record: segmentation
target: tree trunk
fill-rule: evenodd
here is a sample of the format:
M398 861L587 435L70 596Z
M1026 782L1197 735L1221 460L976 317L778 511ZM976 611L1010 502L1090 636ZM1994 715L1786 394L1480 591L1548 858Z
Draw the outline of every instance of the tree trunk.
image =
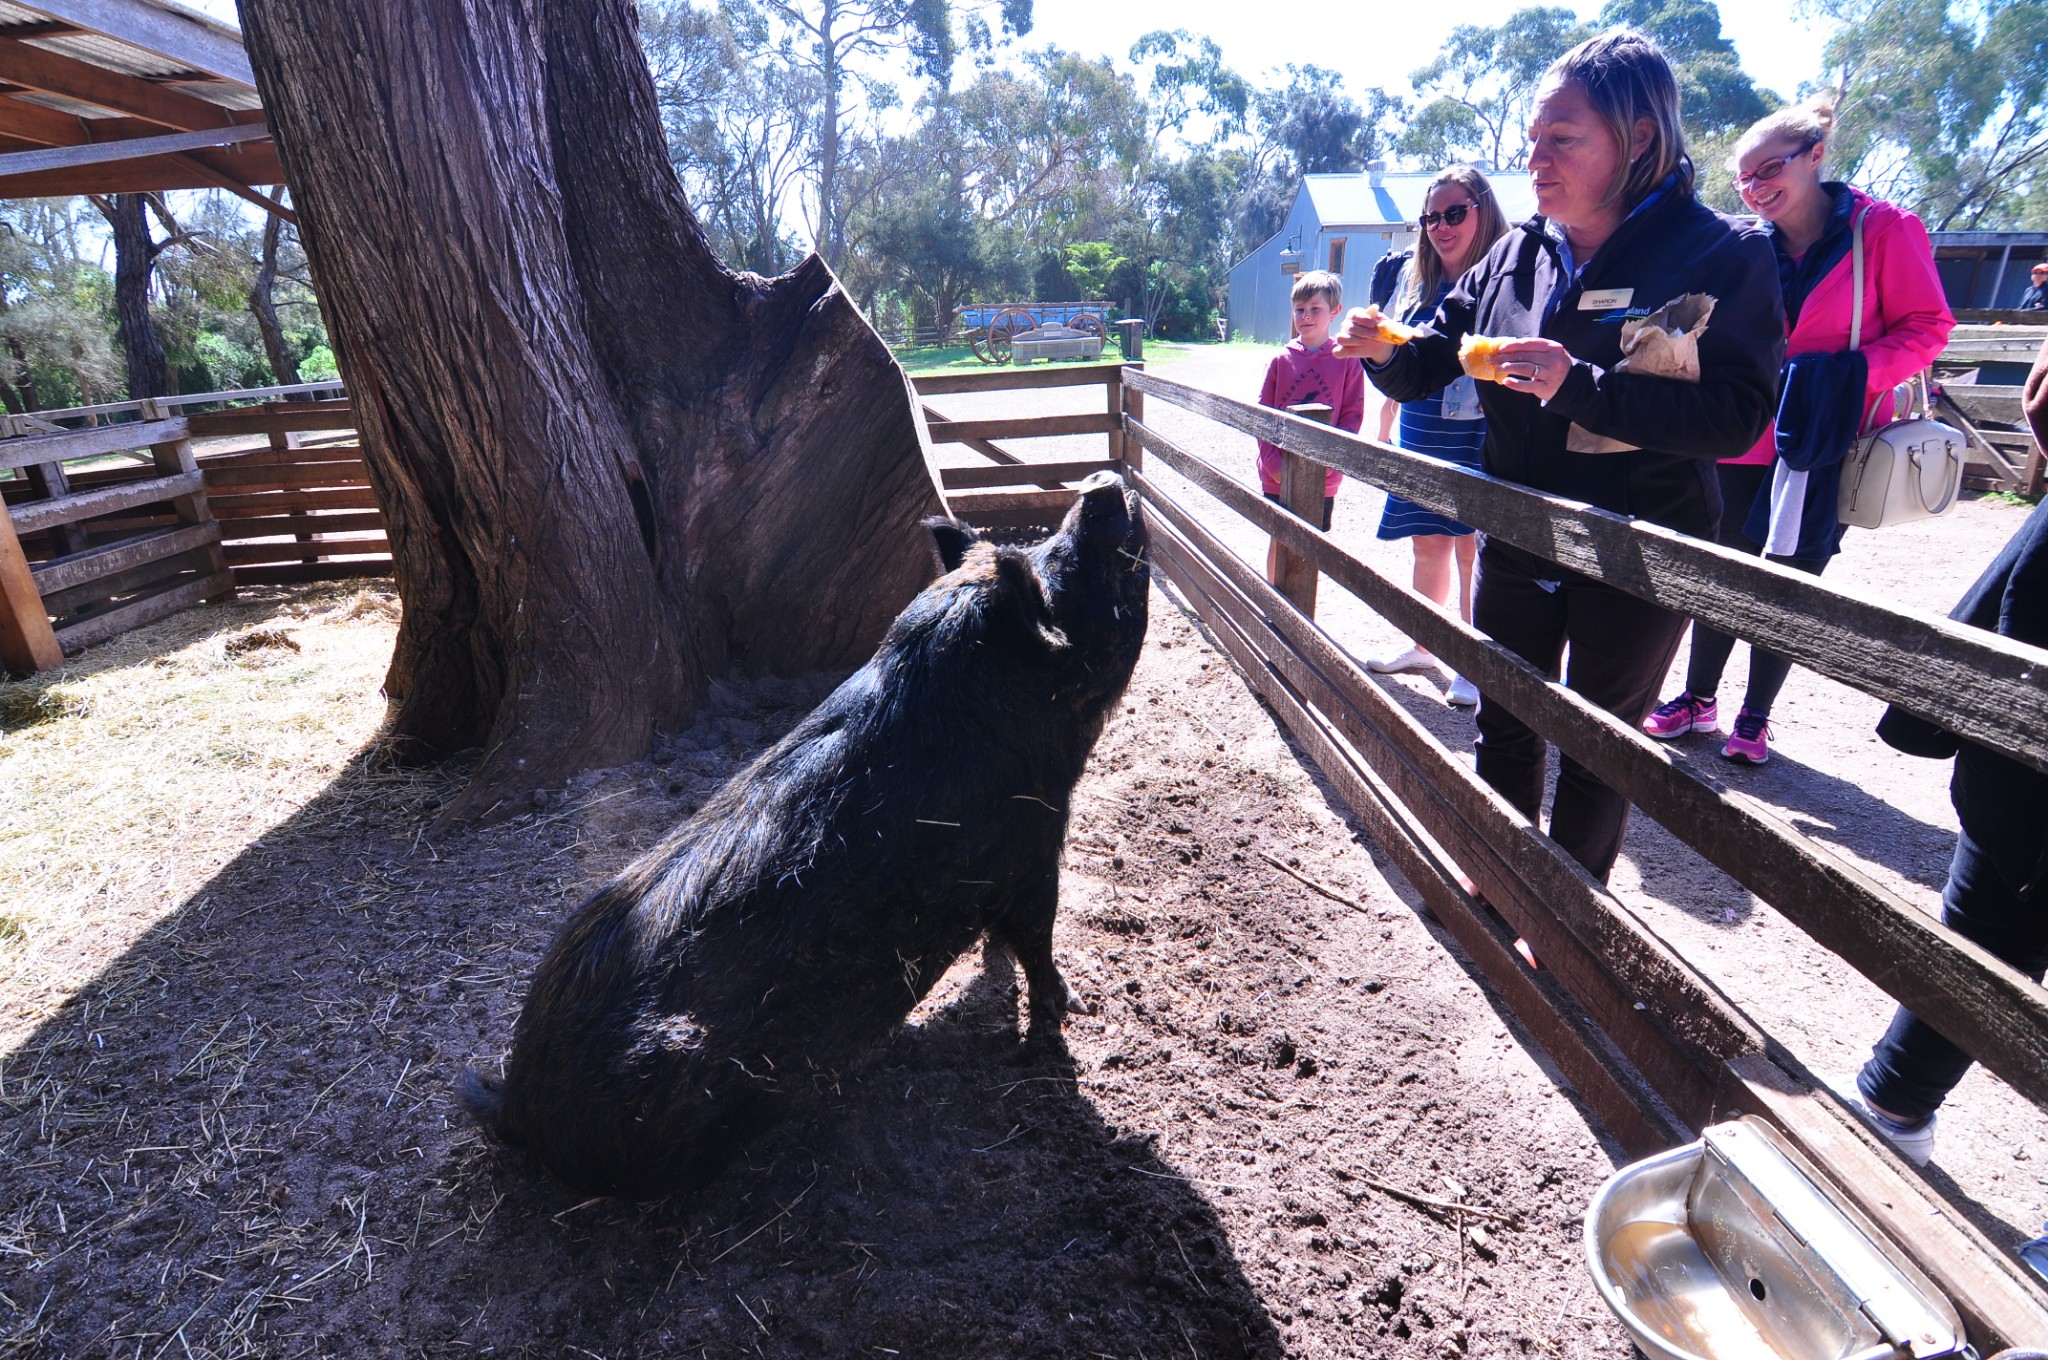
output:
M387 681L392 746L402 757L433 758L481 745L485 758L444 821L484 818L530 807L533 792L583 769L643 756L654 731L688 724L713 680L730 672L797 674L858 664L933 568L917 519L940 509L935 468L915 423L908 381L816 256L776 280L728 271L711 253L668 162L631 0L436 0L243 0L248 51L293 189L300 227L388 523L405 614Z
M115 249L115 298L119 339L126 361L128 396L130 400L171 394L172 386L167 358L153 324L149 305L156 246L147 222L144 194L118 194L93 200L108 221Z
M825 0L818 30L820 38L819 51L823 102L819 122L819 226L816 245L817 254L836 268L841 260L841 244L837 210L838 172L841 149L840 100L845 74L840 66L835 31L836 5L833 0Z
M257 324L273 375L279 385L299 385L301 381L296 357L292 352L276 313L274 292L278 271L278 256L283 220L274 214L269 214L265 223L258 271L251 287L248 303Z

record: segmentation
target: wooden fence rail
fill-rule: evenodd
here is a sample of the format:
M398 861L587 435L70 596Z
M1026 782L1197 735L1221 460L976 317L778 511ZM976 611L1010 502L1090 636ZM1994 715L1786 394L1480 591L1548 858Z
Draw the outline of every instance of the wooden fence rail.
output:
M390 570L389 548L359 449L345 439L354 418L345 399L331 399L335 384L206 394L12 418L8 429L29 431L0 441L0 468L20 471L0 485L0 665L20 675L60 664L62 656L205 599L224 597L238 585L384 574ZM211 405L251 396L304 399L176 415L170 408ZM135 420L65 430L53 418L132 414ZM325 441L303 440L308 431L327 431ZM268 441L254 450L243 446L252 435Z
M1839 586L1657 525L1614 514L1272 410L1136 371L1127 385L1371 483L1550 560L1757 644L2034 766L2048 771L2048 651L1935 616L1898 610Z
M1146 426L1134 421L1131 429L1152 455L1236 513L1265 530L1425 646L1663 825L1898 1000L1957 1041L2032 1100L2048 1106L2048 991L1882 887L1840 856L1806 837L1770 808L1677 760L1667 748L1556 682L1456 617L1430 607L1409 589ZM1544 885L1553 894L1569 891L1561 880ZM1573 900L1561 895L1550 904L1558 910Z
M1288 555L1360 597L1749 888L2039 1103L2048 1101L2048 993L1883 889L1756 801L1729 790L1378 570L1129 413L1127 473L1151 511L1159 566L1476 963L1562 1067L1595 1114L1633 1152L1671 1144L1712 1119L1751 1112L1773 1121L1954 1298L1977 1345L1986 1350L2048 1336L2048 1299L1871 1134L1848 1118L1802 1068L1646 925L1441 744L1314 623L1298 597L1234 554L1162 479L1162 467L1266 533ZM1714 548L1698 561L1632 522L1210 393L1134 372L1125 385L1279 443L1303 485L1318 490L1322 465L1339 468L1664 603L1701 598L1722 601L1717 625L1783 647L1772 633L1816 606L1775 592L1777 571ZM1941 648L1962 688L1974 679L1974 660L1955 626L1855 601L1887 617L1893 661L1910 654L1900 637ZM1548 977L1532 978L1506 946L1519 933L1543 960ZM1751 613L1736 607L1754 575L1774 610ZM1932 707L1941 722L1973 705L1960 696ZM2008 668L2015 654L1992 646L1993 665ZM2038 686L2048 671L2018 672Z

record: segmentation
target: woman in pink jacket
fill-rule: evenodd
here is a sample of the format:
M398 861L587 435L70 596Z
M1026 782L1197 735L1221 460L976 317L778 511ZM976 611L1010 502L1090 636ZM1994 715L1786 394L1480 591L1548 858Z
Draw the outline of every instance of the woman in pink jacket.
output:
M1867 364L1862 427L1866 433L1893 418L1892 389L1927 368L1943 348L1955 323L1941 286L1925 227L1915 215L1847 186L1820 178L1834 112L1831 98L1823 94L1759 120L1738 142L1733 162L1736 186L1745 203L1772 229L1788 321L1787 370L1799 356L1835 354L1849 349L1853 305L1862 309L1861 351ZM1839 547L1842 533L1829 497L1814 499L1792 542L1764 544L1750 534L1768 520L1776 448L1774 427L1745 455L1716 466L1724 507L1717 543L1819 576ZM1735 639L1696 622L1685 690L1644 719L1644 731L1659 739L1721 731L1716 693ZM1746 694L1722 752L1728 759L1758 765L1768 759L1770 709L1791 668L1789 660L1753 648ZM1852 242L1861 218L1865 274L1862 298L1854 298ZM1765 513L1750 516L1761 497Z

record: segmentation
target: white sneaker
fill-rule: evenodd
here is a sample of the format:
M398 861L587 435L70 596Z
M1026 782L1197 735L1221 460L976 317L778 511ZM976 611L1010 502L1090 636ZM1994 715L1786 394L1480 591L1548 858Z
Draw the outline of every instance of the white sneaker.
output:
M1445 697L1447 704L1460 707L1473 707L1479 702L1480 695L1475 685L1461 675L1454 674Z
M1933 1152L1937 1115L1931 1115L1917 1123L1902 1123L1872 1108L1857 1086L1855 1077L1851 1076L1845 1082L1831 1083L1831 1088L1850 1108L1870 1122L1877 1131L1889 1141L1900 1154L1916 1166L1924 1167L1930 1162Z
M1435 669L1438 664L1437 659L1425 649L1411 643L1405 650L1368 658L1366 664L1370 671L1384 674Z

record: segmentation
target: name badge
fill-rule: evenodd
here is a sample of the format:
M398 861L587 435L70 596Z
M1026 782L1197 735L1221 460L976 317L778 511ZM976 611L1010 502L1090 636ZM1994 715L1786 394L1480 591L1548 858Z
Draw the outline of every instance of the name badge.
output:
M1578 310L1602 311L1626 308L1633 298L1633 288L1621 288L1584 292L1578 304Z

